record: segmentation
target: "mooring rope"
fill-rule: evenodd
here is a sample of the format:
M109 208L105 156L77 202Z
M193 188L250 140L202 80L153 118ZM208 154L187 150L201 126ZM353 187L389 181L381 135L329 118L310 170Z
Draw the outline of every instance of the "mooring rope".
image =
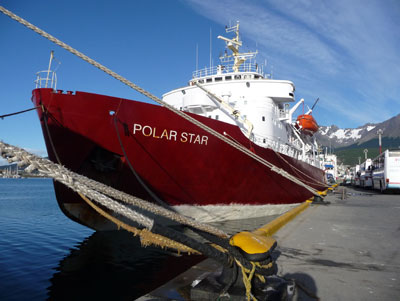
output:
M304 183L298 178L290 174L289 173L257 155L245 147L234 142L218 132L200 122L194 118L168 104L135 84L92 59L37 27L1 6L0 7L0 11L6 15L27 27L42 36L77 56L85 61L101 70L147 97L163 106L188 121L192 123L231 146L271 169L271 171L275 172L285 178L306 189L315 195L318 195L318 191L312 187Z
M36 109L40 107L37 107L39 106L35 107L21 111L16 112L8 114L2 115L0 115L0 118L3 119L7 117L16 115L31 111Z
M244 284L246 291L246 296L248 301L253 300L253 301L257 301L257 300L253 295L251 291L252 286L251 283L253 277L256 269L256 266L254 262L251 262L252 266L251 270L247 269L237 260L235 260L237 265L241 268L242 276L242 280Z
M87 196L91 199L111 210L136 222L148 229L152 228L154 224L154 221L147 217L111 199L107 196L84 184L82 176L68 170L64 167L49 160L31 154L22 149L4 143L0 141L0 154L10 162L18 162L19 165L29 165L26 169L27 172L31 172L36 169L42 174L52 178L68 187L76 192Z
M161 206L149 203L141 199L137 198L106 185L100 182L95 181L79 174L81 181L85 181L85 185L104 194L111 196L113 198L124 202L160 216L162 216L179 223L211 234L223 238L228 238L228 234L210 225L200 223L177 213L169 209L167 205L160 200ZM54 146L52 137L47 124L47 109L46 111L43 105L41 107L44 115L45 113L44 122L45 126L53 152L56 157L59 166L63 166ZM113 122L116 128L118 139L123 149L122 142L119 135L116 122L116 115ZM133 172L134 170L130 164L125 151L124 152L125 156ZM103 216L107 218L107 216L103 214ZM151 191L146 185L148 190Z
M48 120L49 114L48 110L45 110L45 108L43 104L41 105L43 120L47 134L49 138L50 145L53 151L53 152L58 164L61 165L62 165L62 163L59 157L54 144L53 141L49 128L48 124Z
M263 280L265 275L270 275L274 273L274 265L270 257L263 262L255 262L245 259L239 250L230 245L226 234L219 230L220 238L215 235L206 233L209 228L204 225L181 216L193 230L205 231L202 233L196 232L211 242L211 245L196 240L179 232L164 226L159 225L149 218L141 214L111 198L115 196L118 199L123 200L125 196L129 196L128 199L133 198L136 204L142 205L147 203L151 212L153 206L158 207L162 212L170 214L173 216L178 214L169 211L164 208L125 194L105 185L73 172L62 166L49 160L33 155L18 147L10 145L0 141L0 155L5 158L10 162L16 162L20 165L27 165L26 171L31 172L36 169L43 175L48 176L65 185L79 194L85 202L97 212L112 222L135 235L139 235L143 246L153 244L158 246L171 248L191 254L202 254L217 261L226 267L231 267L233 262L239 265L242 270L243 282L245 283L247 296L253 298L251 291L251 280L254 274ZM144 227L144 229L139 229L127 224L108 213L92 202L91 199L104 207L137 223ZM105 191L107 195L101 192Z
M329 187L326 183L318 181L299 169L294 166L289 162L278 152L274 150L275 154L289 166L294 172L302 174L307 177L311 179L311 181L309 181L303 180L304 183L307 183L320 185L324 187Z
M181 251L191 253L200 253L212 258L225 265L229 264L229 254L211 246L200 242L181 233L167 227L156 224L154 220L124 205L104 194L90 187L93 184L102 188L103 185L71 171L62 166L51 161L31 154L20 148L5 143L0 141L0 155L5 158L10 162L16 162L20 165L27 165L26 171L31 172L37 169L42 175L50 177L66 186L76 192L93 208L104 217L127 230L135 234L139 234L144 245L153 244L163 247L169 247ZM110 210L135 222L144 227L142 230L136 230L118 219L113 217L87 199L93 200L97 203ZM193 221L188 223L194 226L198 226L205 230L209 230L213 228ZM219 235L228 236L224 232L217 230ZM110 188L112 190L108 195L113 195L115 190ZM180 216L185 221L190 219ZM146 203L143 199L139 201ZM161 208L166 212L166 208Z
M119 133L117 122L117 112L114 116L113 121L115 129L119 144L127 163L132 173L140 184L152 198L155 202L156 202L161 206L165 208L168 208L168 204L167 204L158 197L142 179L138 174L131 163L131 162L127 154Z
M178 250L179 251L186 252L190 255L191 254L199 254L201 253L185 245L180 243L158 234L153 233L145 229L137 229L137 228L127 224L103 210L92 202L85 196L79 192L80 197L90 206L97 212L104 217L117 225L118 229L122 228L127 231L132 233L136 236L139 235L140 237L141 245L145 247L153 244L162 247L162 248L167 247Z
M158 215L188 226L204 231L222 238L227 238L229 237L227 233L210 225L204 224L152 203L140 199L99 182L93 180L81 175L75 173L64 167L49 160L31 154L20 148L5 143L0 141L0 155L12 162L18 162L29 166L25 169L29 172L36 169L40 172L50 177L57 176L56 180L58 179L59 175L64 176L60 179L68 186L70 183L77 182L91 190L121 201L127 204L132 205ZM64 181L66 177L69 181ZM85 194L84 191L79 191Z

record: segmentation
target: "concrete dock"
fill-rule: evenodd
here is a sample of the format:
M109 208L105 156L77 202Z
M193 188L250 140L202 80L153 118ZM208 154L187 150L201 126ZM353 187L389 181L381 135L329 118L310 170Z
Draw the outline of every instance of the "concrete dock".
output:
M278 242L278 246L275 251L278 267L278 275L295 280L299 285L294 300L313 300L317 297L322 300L400 300L400 194L381 194L375 191L361 190L346 187L345 195L342 191L343 187L338 187L335 192L328 194L325 200L330 205L312 205L282 228L274 236ZM168 299L181 300L188 300L190 284L198 278L203 278L208 274L218 272L218 266L210 259L202 262L158 289L139 299L142 300Z
M357 190L346 188L348 197L342 200L342 193L328 195L324 200L331 201L331 205L313 205L279 231L275 236L278 242L278 249L281 253L278 260L279 275L296 279L322 300L400 300L400 195L393 195L381 194L373 191ZM300 300L308 300L300 290Z

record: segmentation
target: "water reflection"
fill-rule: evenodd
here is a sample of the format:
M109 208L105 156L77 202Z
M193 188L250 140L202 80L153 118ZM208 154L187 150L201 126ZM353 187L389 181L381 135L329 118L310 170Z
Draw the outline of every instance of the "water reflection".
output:
M51 284L48 288L48 299L65 300L96 299L132 300L156 288L205 258L201 256L179 256L167 251L152 247L142 248L138 238L125 231L110 231L108 232L96 232L82 242L77 248L71 249L70 254L61 260L51 280Z
M49 299L63 300L98 299L133 300L155 289L191 267L205 258L201 256L179 256L172 252L154 247L141 248L139 238L123 230L119 231L95 232L76 247L71 249L69 254L61 260L55 272L50 280L51 284L47 289ZM263 225L275 217L274 216L262 218L223 222L214 225L230 234L245 230L251 231Z

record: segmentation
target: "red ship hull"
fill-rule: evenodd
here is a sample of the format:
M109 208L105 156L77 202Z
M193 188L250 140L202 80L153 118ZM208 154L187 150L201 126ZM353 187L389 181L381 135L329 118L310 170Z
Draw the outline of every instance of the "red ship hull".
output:
M292 204L305 201L313 195L308 190L273 172L267 167L263 165L165 108L160 106L107 96L81 92L69 93L55 92L51 89L35 89L33 93L32 100L34 104L41 107L38 111L49 156L52 161L59 162L71 170L87 176L135 196L152 201L152 197L134 175L134 171L150 190L166 203L176 207L184 205L195 206L206 206L213 205L228 206L237 205ZM189 114L220 133L226 133L238 142L252 149L256 154L308 183L312 182L319 183L324 182L324 174L322 170L304 162L255 145L250 145L250 141L244 136L238 127L220 121ZM92 213L79 196L61 184L55 183L55 189L58 202L65 214L76 221L97 230L105 228L103 220L96 213ZM310 185L319 190L325 189L323 184Z

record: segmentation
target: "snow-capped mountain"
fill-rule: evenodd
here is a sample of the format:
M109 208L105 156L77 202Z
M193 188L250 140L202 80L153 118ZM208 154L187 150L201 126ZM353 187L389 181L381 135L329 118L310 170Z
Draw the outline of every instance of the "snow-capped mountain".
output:
M320 126L319 130L316 136L320 145L325 146L331 146L336 148L341 147L345 147L356 143L359 144L374 139L378 137L377 132L379 129L383 130L382 137L389 137L393 138L400 137L400 114L388 120L381 123L375 124L369 123L354 129L350 128L345 129L341 129L334 125L328 126Z

